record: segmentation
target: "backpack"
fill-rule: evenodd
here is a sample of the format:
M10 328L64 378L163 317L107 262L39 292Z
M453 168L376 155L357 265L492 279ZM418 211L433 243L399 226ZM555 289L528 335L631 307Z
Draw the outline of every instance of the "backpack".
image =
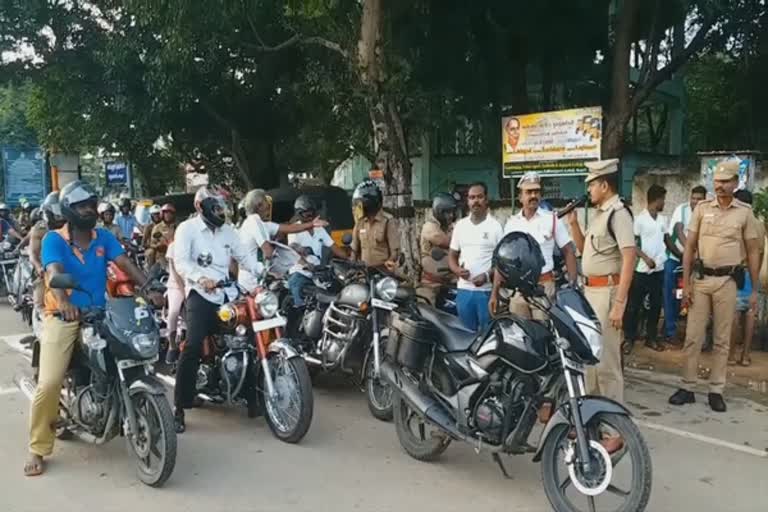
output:
M613 228L613 220L614 214L618 211L622 209L626 209L630 216L633 222L634 220L634 215L631 209L625 204L622 199L622 208L615 209L617 208L612 209L609 215L607 223L607 229L609 234L614 241L616 240L615 232Z

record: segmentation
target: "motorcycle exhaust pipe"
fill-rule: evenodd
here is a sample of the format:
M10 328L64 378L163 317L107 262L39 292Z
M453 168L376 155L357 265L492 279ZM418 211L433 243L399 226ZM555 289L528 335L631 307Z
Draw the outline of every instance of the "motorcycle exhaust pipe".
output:
M397 391L415 412L430 422L455 438L470 442L470 438L458 430L456 422L447 409L435 400L422 393L414 382L403 376L399 369L395 368L389 360L381 363L381 374Z

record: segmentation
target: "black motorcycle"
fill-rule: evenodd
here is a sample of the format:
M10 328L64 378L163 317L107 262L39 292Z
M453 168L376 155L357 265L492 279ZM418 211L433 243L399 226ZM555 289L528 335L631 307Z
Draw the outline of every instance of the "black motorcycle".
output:
M315 279L315 285L305 290L306 303L296 328L296 336L304 358L309 367L321 372L332 372L359 376L359 383L365 390L369 408L374 417L387 421L392 419L392 398L390 386L381 377L381 364L389 333L387 317L389 313L415 297L412 288L402 286L394 276L383 270L343 260L333 260L331 267L323 267L316 270L324 277ZM329 278L328 268L332 268L335 278ZM318 283L328 283L324 290ZM332 292L340 287L338 294Z
M75 436L86 442L101 445L119 435L124 436L137 459L137 477L148 486L161 487L173 473L176 460L177 442L172 411L163 384L154 376L152 365L158 359L159 335L152 310L141 297L109 298L106 307L81 309L81 342L74 352L66 375L59 408L59 418L55 426L57 438L65 440ZM70 274L57 274L50 279L49 286L55 289L78 289L78 285ZM36 378L23 377L17 381L19 387L30 400L34 398ZM35 371L39 364L40 350L39 342L34 342L32 366Z
M646 509L651 489L651 460L647 446L629 411L620 404L605 398L587 395L585 389L585 366L597 364L602 346L600 324L580 289L565 287L558 292L555 304L550 304L541 290L528 299L531 304L547 312L549 320L545 323L509 315L495 320L481 333L465 330L456 318L422 304L393 316L386 359L381 370L394 388L394 419L400 444L410 456L423 461L433 461L456 439L490 450L505 475L506 470L498 454L534 454L534 461L541 461L544 489L553 508L558 511L595 510L595 498L619 500L610 510L639 511ZM537 420L546 425L535 447L528 440ZM622 468L631 468L630 478L619 483L617 469L626 460ZM578 505L586 501L586 510Z

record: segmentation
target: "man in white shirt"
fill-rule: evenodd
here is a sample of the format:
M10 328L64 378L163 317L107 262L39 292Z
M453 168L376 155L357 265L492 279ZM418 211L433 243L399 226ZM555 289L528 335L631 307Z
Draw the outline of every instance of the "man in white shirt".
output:
M294 307L300 307L305 304L301 292L305 286L312 283L312 267L321 263L324 248L330 249L336 258L347 259L346 255L334 242L326 230L322 228L312 228L306 231L288 235L288 243L302 258L289 270L290 276L287 283L292 296ZM294 204L294 211L300 223L311 223L317 214L317 207L309 196L303 195L297 198Z
M239 229L239 236L246 251L253 254L262 253L264 261L269 261L269 272L281 275L298 262L298 256L287 248L274 245L273 240L280 234L292 234L305 232L314 228L323 228L327 226L327 222L319 218L310 219L310 221L291 224L278 224L267 220L271 215L271 199L263 189L254 189L247 193L242 203L243 209L246 217ZM258 284L255 276L245 269L241 269L238 275L238 282L247 290L252 291Z
M175 269L184 280L186 299L187 340L178 365L175 392L175 424L177 433L183 433L185 429L184 409L193 407L196 391L197 373L204 339L213 333L218 325L217 310L227 299L231 300L237 297L238 291L233 287L219 288L218 283L229 279L229 268L233 258L243 268L254 274L260 274L263 268L254 253L247 252L233 227L225 223L225 203L223 198L215 192L204 187L197 191L194 202L198 215L180 224L175 232L174 261ZM249 414L257 403L249 400Z
M662 303L664 267L667 258L665 240L668 236L668 219L660 213L664 208L666 190L659 185L652 184L647 191L647 209L642 211L634 220L634 232L637 243L636 249L638 258L630 291L628 304L624 317L625 339L623 350L625 355L629 355L638 336L638 326L646 295L648 296L650 307L645 317L646 323L646 346L658 351L664 351L663 345L657 341L658 324Z
M452 272L459 278L456 302L458 315L466 327L474 332L483 329L490 323L490 312L488 306L491 294L493 281L492 270L492 258L494 249L503 236L501 224L489 213L489 203L487 195L487 186L483 183L475 183L468 189L468 200L470 215L462 219L455 225L450 244L449 257L449 265Z
M694 210L698 203L706 199L708 190L700 185L693 188L690 193L689 202L678 205L674 211L669 226L669 241L667 253L668 258L664 266L664 333L667 343L674 342L677 329L677 323L679 312L679 301L675 295L677 284L675 270L682 265L682 253L686 241L688 226Z
M518 186L522 208L520 212L511 216L505 224L504 235L514 231L527 233L537 241L541 249L545 262L539 282L550 299L554 299L556 289L553 271L554 267L554 254L555 244L562 250L570 282L575 282L577 275L577 265L575 253L570 235L564 224L553 212L545 211L540 207L541 197L541 179L537 172L528 172L520 179ZM510 301L510 312L528 319L546 320L546 314L537 308L532 308L521 295L516 293ZM496 276L489 306L491 313L495 315L498 301L498 293L501 283L500 276Z

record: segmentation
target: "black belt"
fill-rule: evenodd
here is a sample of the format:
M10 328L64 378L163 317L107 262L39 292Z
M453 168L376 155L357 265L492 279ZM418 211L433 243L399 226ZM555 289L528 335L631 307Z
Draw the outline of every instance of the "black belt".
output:
M714 268L710 267L703 267L702 270L703 275L709 276L722 277L727 276L731 276L739 266L728 266L724 267L718 267Z

